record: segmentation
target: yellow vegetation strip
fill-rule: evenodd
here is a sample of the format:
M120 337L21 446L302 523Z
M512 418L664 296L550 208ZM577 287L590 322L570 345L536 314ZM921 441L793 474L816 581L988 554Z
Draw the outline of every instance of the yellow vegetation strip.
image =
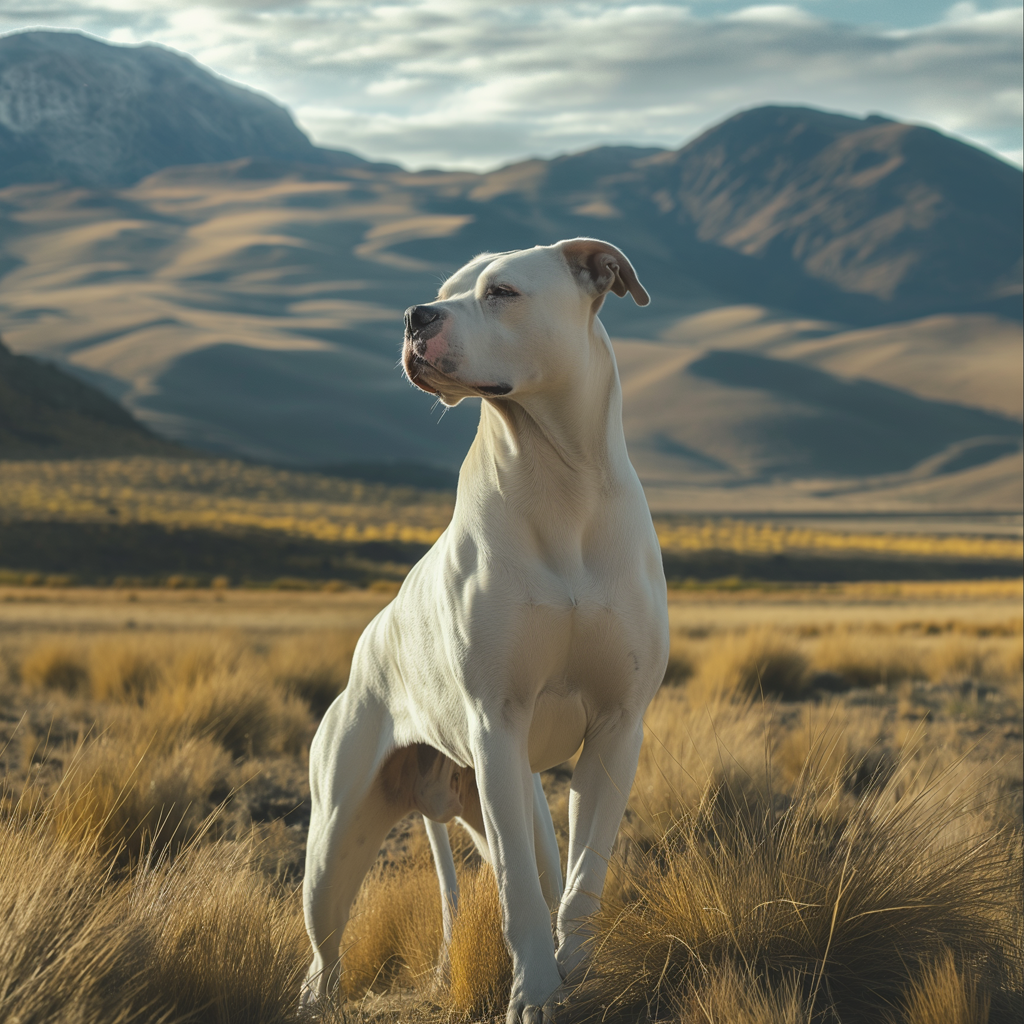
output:
M432 544L448 524L453 510L452 493L420 491L250 465L232 460L183 460L137 457L122 459L33 462L0 462L0 521L39 520L120 524L153 524L172 529L234 530L253 529L268 530L330 543L380 541ZM852 532L724 518L684 521L657 519L655 525L662 548L669 553L683 554L716 550L757 556L793 553L1007 561L1024 561L1024 541L1020 537Z
M975 536L890 533L853 533L726 519L709 520L700 523L682 524L655 522L662 550L681 553L712 550L723 550L749 554L782 554L796 551L839 554L856 552L893 556L995 560L1024 560L1024 540L1017 538Z

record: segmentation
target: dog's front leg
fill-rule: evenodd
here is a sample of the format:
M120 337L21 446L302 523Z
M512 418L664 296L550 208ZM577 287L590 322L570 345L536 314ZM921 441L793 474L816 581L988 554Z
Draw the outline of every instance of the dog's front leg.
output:
M551 1017L545 1015L545 1005L562 980L555 959L549 911L542 892L534 849L533 824L534 783L527 756L526 731L508 727L500 710L494 718L481 722L474 738L476 775L487 842L497 882L505 940L512 958L513 972L512 990L505 1024L542 1024Z
M585 943L593 931L588 919L598 909L611 852L634 779L643 737L642 721L600 727L586 736L582 752L573 774L569 804L570 835L566 885L557 920L558 948L557 959L560 970L567 976L581 963L586 953Z

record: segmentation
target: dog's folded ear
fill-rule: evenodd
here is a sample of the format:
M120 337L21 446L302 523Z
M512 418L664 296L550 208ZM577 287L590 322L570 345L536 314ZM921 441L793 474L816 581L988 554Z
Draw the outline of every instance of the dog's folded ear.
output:
M589 238L577 238L559 242L556 247L560 250L571 269L585 287L597 296L604 296L609 290L620 297L630 294L638 305L644 306L650 303L650 296L640 282L632 265L619 249L607 242Z

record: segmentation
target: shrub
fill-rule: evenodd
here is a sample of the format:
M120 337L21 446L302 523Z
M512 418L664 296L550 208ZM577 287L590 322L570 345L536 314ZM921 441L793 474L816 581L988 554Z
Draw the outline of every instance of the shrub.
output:
M834 673L842 678L851 686L868 687L878 685L889 686L907 679L922 679L926 674L916 654L909 648L886 637L861 635L843 632L826 637L818 646L813 660L814 666L818 671Z
M926 965L917 978L912 981L905 995L903 1019L905 1024L983 1024L988 1021L991 1001L987 993L980 989L976 978L970 970L959 970L954 954L947 948L931 963Z
M70 644L61 640L46 640L34 647L21 662L21 678L30 687L60 690L69 694L80 694L88 688L89 674L86 654L80 645Z
M971 833L956 838L955 826L963 811L953 803L938 808L908 787L901 796L878 789L853 802L834 784L807 778L782 813L752 809L735 799L731 815L717 815L711 793L696 812L684 812L652 848L638 853L630 866L631 886L604 902L592 974L610 1011L637 1015L653 1001L686 1003L699 993L709 971L739 970L773 988L795 971L801 975L801 997L816 1015L833 1009L842 1020L875 1020L898 1000L912 978L915 962L943 956L946 948L956 948L959 964L970 964L986 991L1007 985L1012 970L1006 956L1016 939L1003 914L1007 880L1014 875L1015 847L1007 835Z
M147 699L140 725L143 734L157 735L163 743L180 742L193 737L209 739L220 744L235 757L251 756L272 753L298 753L311 738L312 724L306 705L296 698L283 695L266 680L239 669L234 671L219 670L201 678L192 686L182 683L157 690Z
M139 738L128 738L111 733L85 741L71 757L60 784L48 803L45 818L63 843L115 857L119 863L138 863L144 855L157 856L164 850L174 852L194 839L219 800L229 792L230 760L222 749L208 739L191 738L168 749Z
M270 650L268 659L269 671L274 682L286 692L304 699L317 719L321 717L332 702L343 690L347 682L353 654L359 635L358 631L336 631L279 640Z
M807 689L807 662L802 653L791 643L771 630L754 630L747 633L728 635L707 654L690 684L691 692L707 701L720 697L748 697L762 694L790 699L798 697Z

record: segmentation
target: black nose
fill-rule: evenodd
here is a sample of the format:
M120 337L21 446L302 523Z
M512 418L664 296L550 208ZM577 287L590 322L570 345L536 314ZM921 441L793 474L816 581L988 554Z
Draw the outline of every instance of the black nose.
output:
M419 331L435 321L441 316L441 311L429 306L420 305L407 308L405 314L405 323L408 329L414 333Z

